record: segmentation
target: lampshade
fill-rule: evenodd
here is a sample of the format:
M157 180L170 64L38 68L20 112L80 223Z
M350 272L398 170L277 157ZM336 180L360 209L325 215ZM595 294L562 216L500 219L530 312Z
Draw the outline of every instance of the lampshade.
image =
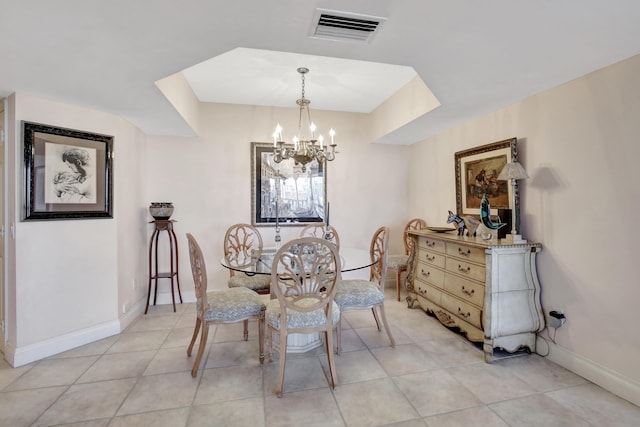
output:
M529 177L524 169L520 163L516 162L512 162L506 164L502 170L497 178L499 180L515 180L528 179Z

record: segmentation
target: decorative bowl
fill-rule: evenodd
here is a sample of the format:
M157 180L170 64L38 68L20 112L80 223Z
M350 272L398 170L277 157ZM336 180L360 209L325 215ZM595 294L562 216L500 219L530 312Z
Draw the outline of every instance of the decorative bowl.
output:
M149 211L152 217L156 220L168 220L171 216L174 210L174 206L173 206L172 202L152 202L149 207Z
M434 227L428 226L427 229L438 233L442 233L456 230L456 228L448 227Z

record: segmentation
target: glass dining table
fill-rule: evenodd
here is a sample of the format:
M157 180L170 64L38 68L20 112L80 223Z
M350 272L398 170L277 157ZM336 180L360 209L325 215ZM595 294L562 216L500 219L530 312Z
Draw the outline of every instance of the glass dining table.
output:
M274 258L277 251L276 248L264 248L261 254L224 258L220 261L222 266L231 270L242 272L248 275L270 275ZM369 267L373 264L369 250L347 247L340 247L339 252L341 259L341 272L343 278L365 278L363 275L365 269ZM321 334L317 333L311 333L309 334L290 334L287 339L287 353L302 353L323 345ZM274 336L274 346L279 348L278 336Z
M226 268L252 275L256 274L271 275L272 264L276 253L276 248L265 248L259 256L256 255L251 258L246 258L240 255L234 257L224 258L221 261L221 265ZM347 247L341 248L339 250L341 261L341 272L346 273L370 267L373 263L369 251L363 249Z

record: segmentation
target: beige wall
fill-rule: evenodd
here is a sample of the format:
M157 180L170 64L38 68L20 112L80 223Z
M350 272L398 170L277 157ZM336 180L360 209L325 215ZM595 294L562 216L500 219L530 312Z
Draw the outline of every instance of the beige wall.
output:
M543 243L543 251L537 259L544 311L562 309L567 317L567 323L557 331L556 345L551 344L551 358L636 402L640 402L640 370L636 367L640 356L639 316L636 304L640 299L640 286L636 245L640 238L640 232L634 220L640 210L640 171L638 167L640 124L640 55L444 132L411 147L410 213L414 216L425 216L430 223L443 223L448 209L455 209L455 185L453 161L455 151L517 136L521 162L532 178L522 183L522 225L524 238ZM542 342L541 351L547 351Z
M314 120L321 126L328 124L338 130L339 156L327 169L333 223L349 245L367 247L373 230L384 223L392 228L392 251L401 251L401 228L409 217L422 216L432 225L444 225L447 210L455 208L454 152L514 136L519 137L520 159L532 178L522 184L523 234L528 239L542 242L544 249L538 259L544 309L563 309L568 319L551 346L550 358L638 403L640 378L636 365L640 352L636 304L640 298L634 245L640 236L632 218L640 209L638 160L639 156L640 57L636 57L449 130L410 147L366 143L366 119L359 115L314 111ZM182 291L193 290L184 233L191 232L201 241L214 288L225 288L227 273L217 264L222 256L221 240L229 224L250 220L250 141L267 141L276 121L289 130L297 128L296 110L211 104L202 106L198 120L202 134L196 138L148 137L118 117L20 94L10 98L9 125L8 194L10 209L8 221L15 225L16 238L8 243L9 350L26 359L89 341L128 321L141 310L146 292L147 247L150 230L147 208L150 201L174 201L179 240ZM22 203L22 162L20 119L115 135L115 218L109 220L20 222ZM264 228L265 243L273 242L273 228ZM285 238L296 235L297 227L284 230Z
M226 229L236 222L251 222L250 142L269 142L275 125L279 122L283 127L285 136L290 137L297 128L298 111L293 109L254 107L214 104L203 104L199 118L201 133L199 138L150 137L147 148L149 201L173 201L175 206L174 218L179 221L175 225L180 248L186 248L185 233L190 232L198 239L205 255L212 288L225 288L228 272L219 265L222 257L222 242ZM320 128L331 126L336 129L339 155L327 166L328 199L331 204L331 222L340 232L341 244L368 249L373 232L383 224L391 228L391 244L394 251L403 251L401 236L403 227L408 218L408 148L366 143L362 125L363 115L312 111L314 120ZM187 250L181 250L180 257L182 289L193 293ZM274 227L265 227L261 229L265 246L274 246ZM283 227L283 239L297 236L302 227Z
M144 135L136 128L119 118L87 109L58 103L19 93L10 97L10 123L8 137L8 180L9 230L14 229L15 239L9 233L7 268L8 281L7 288L9 311L6 357L15 365L20 365L120 332L121 322L130 321L122 311L122 306L133 307L146 293L146 284L134 291L132 283L146 280L146 206L144 198ZM21 221L23 214L24 181L21 120L111 135L114 135L114 219L37 221Z

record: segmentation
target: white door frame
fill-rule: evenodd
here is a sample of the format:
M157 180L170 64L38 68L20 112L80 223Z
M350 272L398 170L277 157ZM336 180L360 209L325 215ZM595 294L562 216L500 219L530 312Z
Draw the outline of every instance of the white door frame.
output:
M6 112L7 103L7 99L0 99L0 166L0 205L0 301L0 352L6 355L6 332L7 322L6 273L6 212L7 206L6 193L6 184L7 180L6 169L7 123L7 110Z

